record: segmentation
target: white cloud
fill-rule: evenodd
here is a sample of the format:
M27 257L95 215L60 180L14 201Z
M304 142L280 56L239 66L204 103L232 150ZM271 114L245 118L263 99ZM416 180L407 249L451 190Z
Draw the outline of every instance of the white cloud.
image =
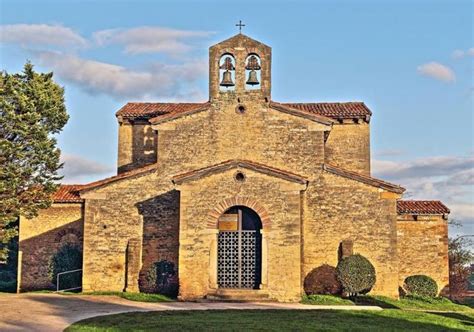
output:
M111 175L115 170L113 167L106 165L101 164L95 161L87 159L77 155L67 154L63 154L60 161L64 163L64 167L60 170L60 174L65 178L60 182L67 183L79 183L84 182L83 180L87 178L101 176Z
M77 56L53 52L40 52L36 54L41 64L50 68L62 79L76 84L92 94L102 93L107 94L119 99L129 98L136 99L161 98L171 99L186 96L191 100L200 94L193 85L195 81L204 76L207 70L207 65L205 61L194 60L181 64L172 64L154 63L145 68L138 70L132 69L117 65L81 58Z
M452 57L455 59L460 59L464 57L465 56L465 52L462 50L457 49L452 52Z
M441 156L425 158L421 158L413 161L400 161L374 160L372 164L373 172L374 176L399 184L407 189L404 197L408 199L417 199L440 200L444 202L451 210L451 214L450 218L463 222L463 224L474 224L474 155L464 156Z
M468 55L473 56L474 56L474 48L470 48L467 52Z
M452 69L442 64L435 62L428 62L430 63L423 64L417 67L417 70L419 74L433 78L439 80L446 82L453 82L457 79Z
M125 46L125 52L130 54L153 53L165 53L174 55L183 53L188 51L192 48L188 42L192 39L206 37L212 34L211 32L201 31L180 30L161 27L145 26L128 29L111 29L98 31L94 33L93 37L98 45L118 44Z
M87 41L81 36L70 28L59 25L33 24L17 24L13 25L4 25L0 26L0 42L12 44L17 44L23 47L30 48L33 46L49 46L72 47L84 47L87 45Z

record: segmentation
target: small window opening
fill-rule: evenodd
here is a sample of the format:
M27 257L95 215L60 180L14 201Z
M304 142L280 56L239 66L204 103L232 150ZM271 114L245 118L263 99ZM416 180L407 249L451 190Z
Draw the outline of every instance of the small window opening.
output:
M237 172L234 177L236 181L241 182L245 181L245 175L241 172Z

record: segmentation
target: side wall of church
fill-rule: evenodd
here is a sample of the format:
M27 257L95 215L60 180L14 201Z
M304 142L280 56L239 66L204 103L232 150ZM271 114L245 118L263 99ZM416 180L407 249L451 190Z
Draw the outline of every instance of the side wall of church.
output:
M76 245L82 250L83 238L83 209L81 203L69 203L65 204L54 204L49 208L44 210L40 210L37 217L30 219L23 217L20 218L19 244L19 249L22 253L21 272L19 279L21 291L26 291L44 289L55 289L55 285L49 276L49 269L50 261L54 255L64 244L68 243Z
M325 152L326 162L331 165L337 166L345 169L367 175L370 175L370 124L366 122L362 121L355 123L351 121L350 123L338 124L334 124L325 146Z
M106 290L113 291L138 291L137 284L144 292L150 288L146 281L146 276L153 263L163 260L173 262L177 270L178 251L179 203L179 193L173 190L171 181L166 181L156 172L110 184L86 194L85 217L84 252L85 257L84 268L83 287L84 291ZM138 241L137 249L141 252L131 255L139 259L140 273L134 277L140 280L126 280L127 270L127 249L131 240Z
M400 285L403 285L405 278L412 275L428 275L436 281L440 292L446 292L449 284L448 245L448 228L447 221L438 215L417 216L415 221L412 215L400 215L397 222L398 244L398 253L400 261L400 271L399 275Z
M398 270L396 212L396 198L381 198L382 190L377 188L332 174L323 172L319 178L310 184L305 194L305 199L303 233L303 278L313 269L325 264L336 267L338 260L338 251L341 241L348 239L353 241L353 251L367 257L375 267L377 281L371 293L394 297L398 297Z
M133 122L126 120L119 121L118 134L118 173L120 173L149 164L153 163L157 161L157 133L152 129L150 124L146 121L137 121Z

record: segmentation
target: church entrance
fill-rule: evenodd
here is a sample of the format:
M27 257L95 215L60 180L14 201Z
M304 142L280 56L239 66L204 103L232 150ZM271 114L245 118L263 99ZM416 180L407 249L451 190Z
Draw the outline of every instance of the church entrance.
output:
M260 231L262 227L261 219L256 212L249 208L244 206L235 206L228 209L219 219L219 223L217 263L217 279L219 288L236 288L259 289L261 281L261 269L262 243Z

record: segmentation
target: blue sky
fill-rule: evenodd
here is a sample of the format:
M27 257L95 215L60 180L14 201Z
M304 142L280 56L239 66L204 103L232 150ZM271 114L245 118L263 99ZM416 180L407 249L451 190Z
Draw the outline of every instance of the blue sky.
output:
M12 1L0 0L0 61L3 69L12 72L20 71L26 60L30 59L39 71L54 71L56 80L66 88L66 102L71 119L58 139L63 153L65 182L86 182L114 174L117 154L117 124L114 114L126 101L203 101L207 99L207 54L209 46L237 33L236 22L240 19L245 22L244 33L271 46L273 50L272 99L278 101L312 102L323 101L364 101L374 113L371 124L372 136L373 175L406 186L410 198L441 199L453 210L452 217L463 222L465 226L452 232L474 233L474 203L473 68L474 54L472 1L213 1Z

